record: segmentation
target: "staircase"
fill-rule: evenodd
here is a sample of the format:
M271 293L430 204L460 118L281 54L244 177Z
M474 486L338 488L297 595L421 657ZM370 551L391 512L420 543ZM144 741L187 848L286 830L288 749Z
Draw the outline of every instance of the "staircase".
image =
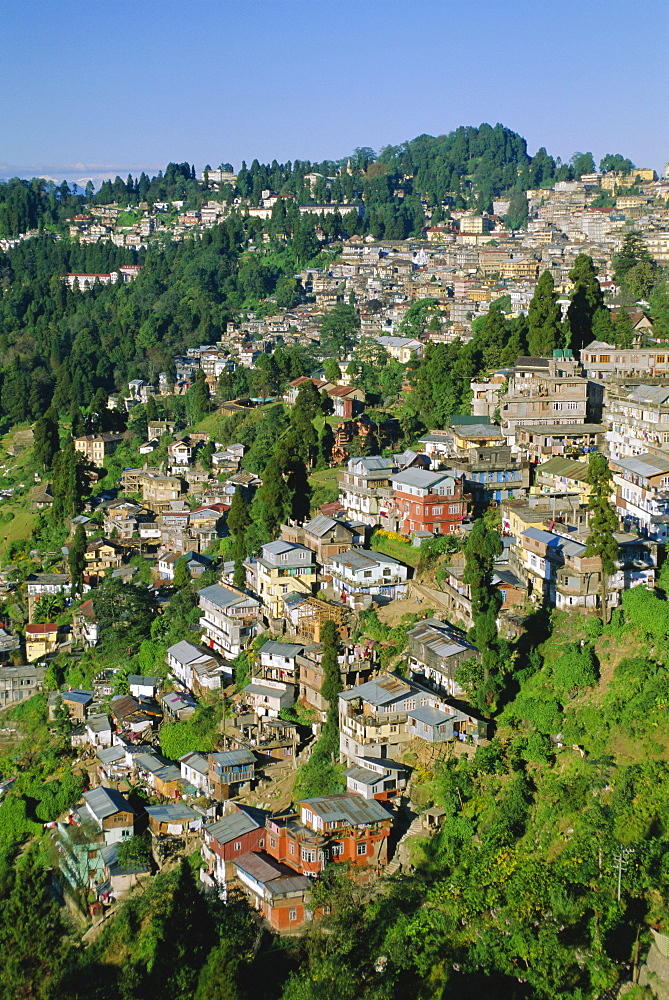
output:
M423 832L422 820L421 816L416 816L412 821L410 825L398 842L395 849L393 860L386 865L382 873L384 877L389 877L395 875L402 868L402 863L403 845L412 837L417 836Z

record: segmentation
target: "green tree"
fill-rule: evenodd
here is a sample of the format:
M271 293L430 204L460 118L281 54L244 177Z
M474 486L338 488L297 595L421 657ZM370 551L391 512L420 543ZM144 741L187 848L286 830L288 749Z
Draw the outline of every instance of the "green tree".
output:
M600 584L601 588L601 618L605 625L608 619L607 601L608 591L608 578L615 572L619 549L614 533L618 528L618 520L610 501L612 490L612 477L606 457L600 453L592 453L589 461L587 481L592 490L588 499L589 519L589 534L586 540L585 557L595 556L601 560Z
M73 540L68 553L68 565L70 576L72 598L83 592L83 578L86 565L85 557L87 545L87 541L85 531L83 525L79 524L76 529Z
M624 291L635 299L640 298L647 298L660 276L660 270L648 251L642 234L638 232L631 232L625 236L621 249L614 257L614 278Z
M145 414L147 422L150 422L158 420L158 411L154 395L149 395L145 409Z
M554 350L561 346L563 337L561 319L561 311L554 288L554 282L550 271L545 270L541 275L537 283L528 311L528 349L531 356L540 357L551 357Z
M334 354L340 359L345 358L355 342L360 326L360 319L355 307L343 303L339 303L327 313L321 324L321 341L323 348L326 352Z
M496 621L502 601L501 593L492 584L495 560L504 551L499 531L491 515L487 514L475 521L465 546L465 568L463 579L470 589L473 625L472 636L481 656L481 668L480 685L473 692L478 706L481 710L489 712L494 705L501 689L501 655Z
M191 578L186 559L183 555L175 562L173 582L174 587L179 590L183 588L191 585Z
M335 384L339 383L341 379L341 370L339 365L334 358L326 358L323 364L324 371L326 380Z
M52 410L50 408L44 416L37 420L33 428L34 440L34 456L39 465L45 470L51 470L54 458L60 447L58 421Z
M243 559L247 555L246 546L246 535L251 522L251 518L248 505L245 500L241 487L237 485L227 517L227 524L228 530L233 539L233 557L235 565L234 578L233 583L240 588L244 588L246 581Z
M597 279L597 271L590 256L580 253L576 258L573 268L568 273L573 286L567 314L570 336L570 347L576 353L593 340L593 327L599 315L603 313L608 319L608 310L605 309L601 287Z

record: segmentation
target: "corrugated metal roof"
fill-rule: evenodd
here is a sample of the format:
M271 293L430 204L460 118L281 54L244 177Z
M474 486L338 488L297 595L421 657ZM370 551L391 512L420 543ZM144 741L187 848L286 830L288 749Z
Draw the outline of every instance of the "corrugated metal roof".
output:
M615 465L621 468L646 478L660 474L669 472L669 461L665 459L647 453L639 456L624 458L615 460Z
M332 529L338 523L334 519L323 514L319 514L313 518L304 525L304 530L310 534L320 537Z
M453 482L455 477L453 473L447 470L442 472L430 472L426 470L416 468L412 468L396 474L392 476L393 485L396 483L426 489L430 489L439 484L448 480Z
M236 840L242 836L255 830L261 828L261 824L243 811L238 811L212 824L205 826L204 831L206 836L215 839L220 845Z
M413 720L431 726L437 726L449 721L453 721L456 717L455 713L448 713L429 706L423 706L414 710L410 710L407 714L409 720Z
M346 701L359 698L375 706L387 704L410 696L416 689L408 683L392 675L385 675L366 682L351 689L340 693L339 697Z
M102 820L109 817L120 811L125 811L134 813L134 810L122 795L114 789L106 788L101 786L84 793L83 797L88 807L99 820Z
M344 794L331 796L313 798L300 800L298 804L308 808L326 823L335 822L343 822L355 825L363 825L391 819L389 812L376 800L366 800L359 796Z
M255 757L250 751L243 749L220 752L211 754L211 756L216 763L224 767L242 764L255 763Z
M166 804L155 806L146 806L145 810L149 818L159 823L179 823L195 821L202 818L202 816L189 807L180 803L166 803Z
M276 655L290 658L298 655L304 648L304 644L286 643L270 640L263 645L258 651L261 654Z
M384 780L384 775L376 773L360 766L355 765L344 771L345 776L361 784L372 786Z

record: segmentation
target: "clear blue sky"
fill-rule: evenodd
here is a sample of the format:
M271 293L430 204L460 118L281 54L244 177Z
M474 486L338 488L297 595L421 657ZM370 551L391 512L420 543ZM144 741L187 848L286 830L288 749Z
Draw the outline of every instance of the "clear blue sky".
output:
M158 170L171 160L193 162L198 170L224 162L340 158L359 146L378 148L426 133L438 135L464 124L502 123L526 137L530 154L542 146L566 160L576 151L592 150L597 162L606 152L621 152L639 165L662 170L669 157L669 0L457 0L115 0L75 4L69 0L2 0L0 7L0 176L46 174L61 180Z

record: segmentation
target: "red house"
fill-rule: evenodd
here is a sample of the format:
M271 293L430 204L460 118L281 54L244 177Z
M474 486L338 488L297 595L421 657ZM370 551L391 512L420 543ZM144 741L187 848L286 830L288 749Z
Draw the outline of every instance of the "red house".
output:
M205 825L202 830L203 838L202 857L209 867L209 874L219 885L223 885L235 877L236 871L234 862L249 852L262 850L265 846L266 834L263 814L256 810L239 808L234 812L212 824Z
M296 874L291 868L278 862L264 852L247 852L235 862L236 878L250 898L251 903L275 931L282 933L298 930L304 923L313 918L309 908L311 881L308 877Z
M419 530L443 535L455 533L466 515L466 502L463 495L463 479L452 471L432 472L417 468L409 468L392 476L391 485L395 493L395 508L398 518L400 532L407 536Z
M392 821L390 813L375 799L367 800L356 794L344 794L304 800L297 803L298 812L272 816L267 819L267 839L265 849L272 857L304 875L315 875L322 871L328 862L348 862L357 867L384 867L388 859L388 842Z

